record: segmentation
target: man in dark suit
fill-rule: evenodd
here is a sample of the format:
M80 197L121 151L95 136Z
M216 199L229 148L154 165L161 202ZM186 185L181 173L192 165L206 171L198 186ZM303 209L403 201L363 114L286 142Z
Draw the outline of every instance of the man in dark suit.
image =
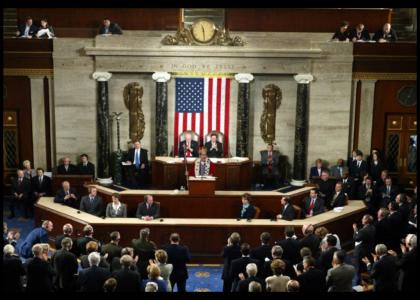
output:
M364 215L362 219L362 223L363 227L359 230L356 223L353 224L353 228L354 232L353 239L355 241L354 258L354 264L356 268L357 274L359 274L366 271L365 265L362 260L365 256L370 256L374 249L375 241L375 228L373 224L373 217L370 215Z
M329 203L329 207L332 209L336 207L342 207L347 204L346 203L347 197L342 189L342 184L339 180L335 185L335 193L333 194L331 199Z
M54 200L55 203L59 203L72 207L72 208L79 209L80 206L79 201L79 197L78 193L76 189L71 187L69 182L67 181L63 181L62 184L62 188L60 188L57 192L55 197Z
M187 132L184 134L185 140L180 143L179 147L178 156L183 158L185 154L186 157L198 157L199 155L199 146L197 141L192 140L192 136L190 132Z
M347 31L349 24L347 21L343 21L341 25L340 26L339 30L337 30L334 34L332 38L333 41L349 41L348 31Z
M205 144L205 146L207 149L208 157L213 158L222 158L223 156L223 144L218 141L217 140L217 134L213 133L212 135L211 133L211 140Z
M352 281L355 274L355 270L354 266L345 263L346 252L344 250L340 250L334 252L332 263L332 268L328 269L326 280L326 284L329 292L352 292L353 290L352 285Z
M104 255L108 255L106 259L110 263L112 262L114 257L120 258L121 256L122 246L121 248L118 244L120 240L120 233L117 231L113 231L110 235L110 242L102 247L101 254Z
M274 145L270 144L267 146L267 150L260 151L261 157L262 176L264 181L264 185L267 185L270 180L274 180L275 187L276 185L277 187L280 183L280 173L279 166L280 152L277 150L273 150L273 146Z
M323 168L323 163L322 159L317 159L314 167L311 167L309 176L309 180L312 180L313 177L321 177L322 171L327 169L324 166Z
M103 288L104 282L111 276L110 272L106 269L99 267L100 260L100 256L98 252L91 252L88 257L90 267L82 270L79 273L78 281L80 288L80 292L103 292Z
M140 275L142 280L148 278L147 266L149 265L149 259L155 259L155 255L156 245L154 242L149 240L150 232L150 228L142 228L139 233L139 239L132 239L132 245L134 252L134 256L138 256L137 265L138 271Z
M301 249L305 247L307 247L311 250L312 254L313 257L317 257L317 253L319 252L319 246L321 241L319 237L320 236L315 235L314 232L314 227L311 223L310 225L304 225L302 228L302 232L304 236L299 240L299 249Z
M44 170L41 168L37 168L37 176L32 178L32 189L34 196L35 202L41 197L48 196L52 196L52 191L51 178L47 176L44 175Z
M318 193L316 189L312 189L311 188L309 197L306 198L304 202L304 213L305 217L310 217L324 212L325 210L324 203L323 199L322 199L318 197Z
M389 212L388 210L384 208L380 208L377 212L377 220L374 225L375 225L375 244L385 244L389 249L391 246L390 233L392 232L391 225L388 218Z
M224 261L223 269L222 273L223 287L223 292L230 292L232 285L232 281L229 276L230 266L233 260L241 257L240 236L237 232L233 232L228 239L227 244L224 248L222 254Z
M298 275L297 280L300 285L300 291L308 293L317 293L326 291L326 284L325 277L322 271L315 268L315 258L308 256L303 259L303 273Z
M278 219L284 219L282 220L292 221L295 217L295 211L292 204L290 202L291 198L288 196L284 197L282 197L281 202L282 206L282 210L280 214L278 215L277 216Z
M76 281L75 274L77 274L78 268L78 263L75 254L69 251L72 249L73 243L72 239L66 236L61 242L61 249L57 250L52 256L51 260L53 268L55 272L55 285L59 291L68 292L76 292Z
M21 243L19 254L24 258L28 258L32 256L32 248L35 244L42 243L48 243L49 239L49 234L52 230L53 228L53 224L52 222L48 220L44 220L42 223L41 227L34 228L26 237L22 244Z
M112 35L113 34L117 34L122 35L122 31L119 25L115 23L111 23L110 19L106 18L103 20L103 24L99 29L99 34L108 34Z
M73 164L71 164L71 161L69 157L65 157L64 159L63 157L63 164L59 165L57 168L57 174L62 175L77 175L78 173L78 168Z
M24 208L24 218L28 218L33 215L33 201L31 195L31 183L29 179L25 178L23 170L17 170L17 178L12 178L12 186L11 190L14 198L10 202L10 209L11 213L9 218L15 218L15 206L20 206Z
M129 255L123 255L120 260L122 267L120 270L114 272L112 275L117 281L117 287L115 292L140 292L141 281L139 273L130 269L134 262L133 258Z
M372 214L376 213L379 207L379 205L377 202L376 192L375 188L372 183L372 179L370 177L366 177L364 183L358 187L358 197L356 198L363 200L366 205L368 206L368 210L370 214Z
M363 160L363 154L361 151L357 151L357 153L356 160L352 162L349 170L350 172L350 176L354 179L358 186L361 182L362 182L363 178L366 174L368 170L366 161Z
M332 234L327 236L326 240L327 244L326 243L326 248L322 250L321 254L316 263L319 270L323 271L323 272L325 276L326 276L329 269L332 268L332 262L334 254L338 249L336 247L337 242L337 238L333 235Z
M187 247L183 245L180 245L180 237L178 233L172 233L170 237L170 244L162 248L168 253L168 259L167 263L173 265L173 270L170 276L170 280L173 290L176 284L178 292L186 292L186 281L188 278L188 273L186 263L188 263L191 258L190 253Z
M240 280L237 285L236 292L243 292L247 293L249 288L249 284L253 281L257 282L261 285L263 293L265 290L265 285L266 287L265 281L260 278L256 276L258 272L258 268L256 264L252 263L246 265L246 271L247 277L245 277L245 275L241 273L239 274Z
M94 164L89 161L88 160L88 155L86 154L82 154L80 157L81 161L78 165L78 173L82 175L92 175L94 179L95 175L95 168Z
M389 215L388 217L389 225L392 230L388 232L389 242L389 248L400 253L400 243L401 239L405 234L404 229L405 225L401 213L398 209L398 204L394 201L393 201L388 204Z
M145 187L147 184L149 168L148 155L148 151L142 148L140 141L135 141L133 148L129 149L126 163L130 166L129 173L130 179L130 184L133 185L133 188L138 188Z
M343 190L348 196L350 200L356 199L357 197L357 191L355 191L355 185L353 180L354 179L349 176L349 171L347 170L345 170L343 176L343 178L341 178L341 181L343 185Z
M416 259L417 261L417 236L414 234L408 234L405 239L405 245L401 244L402 256L398 258L396 264L400 271L398 283L398 291L407 292L416 292L418 287L417 276L418 273ZM394 251L390 250L389 253L396 257L398 254Z
M76 245L76 241L73 236L73 228L72 224L68 223L63 225L63 234L56 237L55 240L55 249L57 250L61 249L62 246L61 243L64 238L70 238L72 241L72 248L69 250L76 255L77 254Z
M236 259L231 262L230 270L229 272L229 276L232 281L232 290L230 291L234 291L237 289L237 285L240 279L238 276L241 273L245 274L246 270L246 266L250 263L255 263L260 270L261 270L260 266L259 261L251 258L250 255L250 245L247 243L242 243L241 247L241 251L242 257Z
M364 24L359 23L354 29L350 30L349 35L349 40L353 42L366 42L371 40L369 33L365 28Z
M273 260L278 259L282 260L285 264L285 269L283 274L281 275L288 276L292 279L296 279L297 276L293 266L292 262L284 257L283 250L282 246L278 245L274 245L271 250L271 255L272 259L266 259L261 266L261 270L259 272L259 278L261 278L265 280L266 278L273 275L273 271L271 267L271 262L272 264Z
M23 292L22 278L26 273L21 260L18 255L15 254L15 249L12 245L8 244L3 248L4 255L3 258L2 272L3 270L2 284L3 292Z
M391 24L389 23L385 23L387 24L384 24L382 29L377 31L374 36L373 39L374 40L377 42L381 43L386 42L395 42L398 40L396 32L392 27L391 29Z
M136 217L145 220L151 220L158 219L160 216L160 204L154 202L153 197L152 195L145 195L144 198L144 202L138 204L137 210L136 213Z
M95 215L101 218L104 214L104 209L102 199L101 197L97 195L97 191L96 187L90 187L89 190L89 195L87 196L82 197L80 204L80 210L90 214Z
M385 185L384 185L379 189L380 201L380 207L387 207L388 203L395 200L395 198L398 194L398 187L392 184L392 180L390 176L385 179Z
M35 244L31 251L34 257L29 259L25 262L25 266L27 275L27 282L26 291L27 293L48 292L54 292L53 281L54 271L48 261L48 252L39 244Z
M93 237L93 235L94 231L92 226L90 225L86 225L83 229L83 236L76 239L76 256L78 257L82 255L86 255L87 253L86 246L88 242L93 241L97 242L98 243L98 247L100 250L101 246L100 248L101 243Z
M270 242L271 236L269 232L262 232L260 236L261 246L258 247L254 249L252 249L250 254L251 258L256 259L260 262L260 265L262 265L266 259L272 259L271 254L271 248Z
M251 202L251 198L250 194L246 193L244 195L243 193L241 200L242 200L242 204L240 209L238 218L241 219L253 219L255 216L256 211L254 206L253 206Z
M319 189L319 197L323 200L325 204L326 204L328 208L330 204L334 193L335 185L336 180L330 180L329 177L329 171L325 170L323 170L321 174L321 179L318 183Z
M285 231L285 239L281 240L276 243L277 244L282 247L283 251L282 259L290 261L293 265L294 265L298 263L300 258L299 255L299 249L300 251L299 243L296 239L295 231L293 226L286 226Z
M345 172L349 170L348 169L344 164L344 160L340 158L340 159L337 160L337 164L335 166L331 167L330 172L331 170L331 176L336 178L339 179L343 177Z
M33 38L36 34L38 32L38 28L34 25L33 24L33 20L31 17L27 17L26 20L25 24L22 24L18 26L16 34L17 37Z

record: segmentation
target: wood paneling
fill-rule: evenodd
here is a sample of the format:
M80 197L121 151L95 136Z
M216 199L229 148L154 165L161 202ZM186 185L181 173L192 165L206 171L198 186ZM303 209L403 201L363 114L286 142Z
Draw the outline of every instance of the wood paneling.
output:
M39 69L53 69L53 61L52 57L53 45L53 41L46 39L23 39L10 38L6 39L3 39L4 46L3 55L3 68Z
M330 32L331 36L339 27L342 21L348 21L351 27L355 26L359 23L363 23L370 32L374 32L382 27L384 23L390 21L391 17L391 10L387 9L326 9L320 8L316 9L280 8L228 8L226 11L226 26L229 30L238 31L299 32Z

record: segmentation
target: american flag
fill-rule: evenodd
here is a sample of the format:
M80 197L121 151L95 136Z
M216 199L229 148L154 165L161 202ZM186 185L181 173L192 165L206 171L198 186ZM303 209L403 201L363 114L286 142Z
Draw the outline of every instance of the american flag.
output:
M179 135L186 130L191 130L199 134L200 139L199 144L203 146L205 137L208 133L214 130L222 132L225 138L223 148L226 156L228 152L229 138L229 118L230 96L230 78L176 78L176 103L174 123L174 154L177 155L179 144Z

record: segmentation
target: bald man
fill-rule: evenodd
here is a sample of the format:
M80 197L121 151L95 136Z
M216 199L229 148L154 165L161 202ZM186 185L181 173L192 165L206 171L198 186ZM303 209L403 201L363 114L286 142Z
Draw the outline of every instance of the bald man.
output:
M63 157L63 164L59 165L57 168L57 174L62 175L77 175L78 173L78 168L73 164L71 164L71 161L69 157L65 157L64 159Z
M70 183L67 181L63 181L62 184L62 188L58 190L54 199L55 204L56 203L60 203L77 209L79 208L79 196L76 189L70 186Z
M390 42L396 42L398 39L395 30L392 28L390 23L385 23L383 26L383 28L377 31L372 39L379 43Z
M31 195L31 184L30 180L25 177L23 170L17 170L17 177L12 179L12 194L14 198L10 203L10 208L11 214L10 212L9 218L15 218L15 206L23 206L24 210L24 218L28 218L33 215L33 201Z

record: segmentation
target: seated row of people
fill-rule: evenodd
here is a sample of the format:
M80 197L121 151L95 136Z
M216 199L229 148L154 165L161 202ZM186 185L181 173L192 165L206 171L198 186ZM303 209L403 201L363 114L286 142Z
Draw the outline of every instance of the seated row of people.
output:
M343 21L338 31L333 34L332 40L337 41L366 42L373 41L381 43L388 42L395 42L398 40L397 35L394 29L392 28L390 23L385 23L382 28L375 32L372 38L369 33L364 24L360 23L352 30L348 30L349 24L347 21Z

